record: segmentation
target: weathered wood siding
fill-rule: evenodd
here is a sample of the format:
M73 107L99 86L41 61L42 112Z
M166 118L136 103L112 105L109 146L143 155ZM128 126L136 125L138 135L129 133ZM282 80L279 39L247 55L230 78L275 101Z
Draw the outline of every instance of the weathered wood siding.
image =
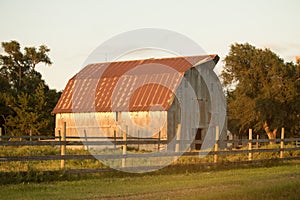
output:
M176 97L168 111L168 127L167 129L168 141L170 141L174 138L176 138L177 128L180 123L181 125L181 134L180 139L192 141L195 137L198 129L201 129L201 138L205 138L205 134L210 122L211 115L210 102L210 98L208 89L203 79L196 68L193 67L184 73L184 78L180 84L176 91ZM190 146L181 146L181 150L189 148L195 149L195 143ZM174 145L169 147L167 148L174 148ZM190 95L192 91L194 94ZM185 112L182 112L184 108Z
M63 130L63 125L66 121L66 136L93 137L114 137L114 135L117 137L122 137L124 131L128 130L127 136L128 138L133 137L147 138L151 137L154 138L158 138L160 130L160 139L167 139L167 111L143 111L141 112L104 112L82 113L68 113L56 114L56 122L55 135L58 136L58 132Z

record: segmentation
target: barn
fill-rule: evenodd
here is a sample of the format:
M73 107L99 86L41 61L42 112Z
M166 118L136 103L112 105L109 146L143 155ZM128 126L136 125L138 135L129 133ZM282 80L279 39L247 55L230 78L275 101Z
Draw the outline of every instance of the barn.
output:
M89 64L69 80L57 104L52 113L55 114L56 124L55 131L56 137L59 131L63 130L64 121L66 124L66 132L67 136L99 136L110 137L115 136L120 137L125 130L128 137L137 137L139 138L148 137L164 139L168 141L168 148L174 148L174 143L172 143L178 131L181 131L181 139L190 140L202 140L211 120L211 101L207 86L199 69L204 68L214 68L219 59L218 55L201 55L197 56L185 56L165 58L153 58L138 60L119 61ZM182 148L200 149L201 144L193 142Z

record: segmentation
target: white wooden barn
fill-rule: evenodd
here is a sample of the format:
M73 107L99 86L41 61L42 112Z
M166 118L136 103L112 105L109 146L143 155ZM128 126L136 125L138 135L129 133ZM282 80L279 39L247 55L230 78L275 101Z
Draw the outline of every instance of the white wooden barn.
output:
M123 131L127 130L128 137L149 137L167 139L170 143L170 148L174 147L171 141L175 138L178 127L181 127L181 138L192 140L196 139L202 140L210 122L211 116L211 102L207 87L198 69L205 66L213 69L220 58L216 55L176 57L167 58L121 61L91 64L88 65L69 80L56 106L53 111L55 115L56 121L55 134L58 135L58 130L62 131L64 121L67 125L67 136L82 136L86 134L89 136L102 136L111 137L115 135L121 137ZM191 143L191 149L200 149L201 144ZM185 105L188 109L182 110L182 104L189 104Z

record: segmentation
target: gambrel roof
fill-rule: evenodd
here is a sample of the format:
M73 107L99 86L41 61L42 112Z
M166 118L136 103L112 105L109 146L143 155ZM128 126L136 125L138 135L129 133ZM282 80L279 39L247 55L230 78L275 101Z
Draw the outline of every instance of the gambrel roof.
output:
M204 55L200 56L193 56L150 59L123 61L89 64L68 81L67 85L62 94L57 104L52 113L55 114L60 113L83 112L110 112L131 111L168 110L172 103L174 98L174 93L181 81L185 72L192 67L213 60L216 64L220 58L216 55Z

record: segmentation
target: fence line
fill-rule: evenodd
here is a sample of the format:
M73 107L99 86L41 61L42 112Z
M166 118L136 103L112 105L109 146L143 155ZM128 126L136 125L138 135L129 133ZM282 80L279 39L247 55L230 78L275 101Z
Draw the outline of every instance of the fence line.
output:
M83 144L81 142L69 141L55 141L51 142L47 141L36 141L28 142L22 141L24 142L6 141L2 141L0 144L4 146L50 146L63 146L74 145L78 145ZM287 151L300 150L300 147L295 147L293 148L284 148L268 149L264 149L232 150L220 150L210 151L209 154L218 154L216 155L225 154L239 154L261 152L272 152ZM130 141L126 140L128 141L120 141L116 142L117 145L136 144L140 143L141 144L157 144L157 142L155 141ZM90 141L85 145L111 145L111 142L107 141ZM198 155L207 154L207 151L196 151L194 152L186 152L185 156L186 155ZM300 138L293 138L293 140L287 139L281 140L279 141L285 142L296 141L300 141ZM249 143L254 142L256 142L256 140L245 140L245 142L248 141ZM175 152L174 155L176 155L176 153L180 155L182 153L180 152ZM232 140L231 142L237 142L233 140Z
M22 141L14 141L4 140L2 139L15 138L30 139L26 136L19 136L21 137L15 136L14 137L8 136L2 136L0 142L0 146L58 146L63 145L65 142L67 146L90 145L109 145L113 144L120 145L124 145L124 143L133 145L136 144L168 144L168 140L161 140L163 139L158 140L157 138L146 138L128 137L126 142L122 141L123 137L70 137L66 136L66 141L64 142L60 141L61 137L57 136L58 137L52 137L53 141L45 140L36 140L28 141L30 140ZM244 145L250 143L248 142L255 143L283 142L287 143L290 142L295 142L299 147L300 142L300 138L287 138L283 139L256 139L248 140L250 139L236 140L227 140L225 141L227 144L240 143ZM190 140L181 140L180 139L180 144L190 143ZM82 142L81 140L85 140L86 139L98 139L100 140L94 141L86 141ZM202 144L203 140L198 140L193 143L196 144ZM78 139L78 141L68 140L69 139ZM100 139L107 139L104 141ZM178 143L179 141L175 141Z
M94 155L95 157L96 155L98 159L109 159L132 158L155 157L168 157L187 156L210 155L228 155L241 154L269 152L271 152L290 151L300 150L300 147L293 147L295 148L273 149L259 149L245 150L223 151L225 150L214 151L206 152L208 151L190 152L169 152L157 154L149 154L146 156L143 154L127 154L123 155L115 154L107 154L85 155L58 155L36 156L0 156L0 162L11 161L20 161L43 160L62 160L60 159L69 160L76 160L95 159Z
M171 157L190 156L213 155L213 162L217 164L219 155L248 154L248 161L258 161L253 159L253 153L272 152L279 152L279 159L300 159L299 156L290 157L284 158L284 151L295 151L300 150L300 146L297 145L300 143L300 138L284 138L284 128L282 128L280 139L259 139L259 136L254 139L252 137L252 129L249 129L249 138L242 140L226 140L226 144L234 144L238 143L247 144L248 149L226 150L221 150L219 147L219 136L219 128L217 125L216 130L215 144L213 151L207 150L207 151L183 152L180 151L180 145L191 142L188 140L180 140L180 132L176 133L175 152L161 152L158 154L127 154L127 149L128 145L137 145L146 144L144 145L151 144L157 145L157 150L160 151L160 145L164 145L168 144L168 140L162 140L160 137L156 138L150 138L128 137L128 127L123 133L123 137L115 137L116 133L113 137L87 137L86 133L83 137L66 136L66 129L64 128L62 133L59 131L57 136L0 136L0 146L60 146L60 155L34 156L0 156L0 162L23 161L61 160L60 168L65 169L65 160L77 160L96 159L95 156L99 159L122 159L122 167L126 169L126 159L131 158L156 157ZM114 145L114 149L117 145L122 147L122 154L118 155L114 154L84 155L66 155L66 146L82 145L84 144L88 150L91 146ZM280 148L267 149L258 149L259 143L265 143L268 142L280 142ZM292 147L286 148L284 144L289 142L295 142L296 147ZM28 139L21 141L10 141L11 137L13 139ZM192 144L202 144L202 139L194 142ZM72 139L82 140L85 142L79 141L72 141ZM99 139L96 141L89 141L89 139ZM253 147L255 143L255 149Z

